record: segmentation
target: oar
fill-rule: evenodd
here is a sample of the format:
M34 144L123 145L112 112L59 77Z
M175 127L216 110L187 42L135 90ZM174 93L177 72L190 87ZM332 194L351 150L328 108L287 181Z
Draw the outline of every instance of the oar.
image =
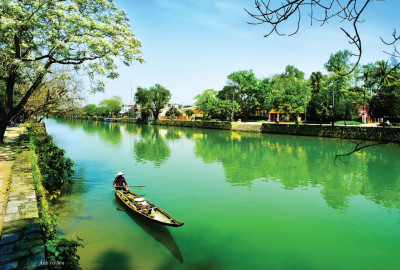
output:
M147 187L145 186L114 186L117 187Z

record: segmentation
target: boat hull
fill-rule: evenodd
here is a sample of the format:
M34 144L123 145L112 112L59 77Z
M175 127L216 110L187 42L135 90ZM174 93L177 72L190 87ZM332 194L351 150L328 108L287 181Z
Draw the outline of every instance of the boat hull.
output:
M175 227L181 227L184 223L176 220L165 211L157 206L153 203L148 200L143 198L146 201L148 205L154 205L156 209L154 215L148 213L149 209L143 210L139 210L139 205L135 203L135 198L142 198L142 197L135 193L131 191L125 192L121 190L115 190L115 194L118 199L132 212L142 217L157 223L168 226Z

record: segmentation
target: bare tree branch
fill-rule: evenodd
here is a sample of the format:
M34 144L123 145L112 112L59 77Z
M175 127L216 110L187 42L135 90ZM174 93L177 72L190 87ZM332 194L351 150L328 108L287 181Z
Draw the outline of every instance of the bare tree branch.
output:
M278 27L291 19L295 19L296 23L293 31L287 34L290 36L297 34L299 30L302 17L302 13L307 12L312 26L313 20L320 22L321 26L333 19L337 18L344 22L352 23L352 32L342 27L340 28L349 40L350 44L355 46L357 52L351 55L357 58L356 63L352 69L346 75L352 73L356 68L360 61L362 54L362 42L358 27L363 21L361 17L369 4L371 4L372 0L349 0L345 1L337 0L288 0L281 2L276 6L276 1L272 1L254 0L256 12L251 12L246 9L244 10L256 21L247 23L253 25L267 24L271 29L263 36L267 37L274 33L281 36L286 34L279 31ZM393 35L394 40L391 42L386 42L382 40L386 45L396 45L400 38L395 31ZM395 47L396 58L400 55Z

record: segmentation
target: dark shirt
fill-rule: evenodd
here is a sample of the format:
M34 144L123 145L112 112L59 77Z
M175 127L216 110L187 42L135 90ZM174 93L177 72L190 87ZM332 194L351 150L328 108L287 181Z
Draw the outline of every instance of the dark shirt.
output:
M123 185L127 186L127 183L124 177L122 176L117 176L114 181L113 184L114 185L120 187L125 186Z

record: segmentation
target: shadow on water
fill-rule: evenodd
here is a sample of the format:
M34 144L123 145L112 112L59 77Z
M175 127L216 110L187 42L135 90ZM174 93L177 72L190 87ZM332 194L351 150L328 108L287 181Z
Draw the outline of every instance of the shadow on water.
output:
M148 234L165 247L179 262L183 263L184 259L178 246L169 230L163 225L155 223L133 213L127 206L122 203L119 199L115 198L113 202L116 206L117 211L122 211L126 212L129 217Z
M95 265L93 269L100 270L107 270L111 269L116 270L130 270L129 263L130 258L127 254L113 250L108 250L100 255L98 260L95 263Z

